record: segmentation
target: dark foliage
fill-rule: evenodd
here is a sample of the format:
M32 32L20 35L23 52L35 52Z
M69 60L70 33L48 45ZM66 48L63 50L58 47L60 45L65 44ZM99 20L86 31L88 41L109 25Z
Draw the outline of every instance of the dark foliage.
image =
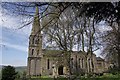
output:
M17 74L14 67L10 66L5 66L2 70L2 80L15 80L16 74Z
M106 20L106 24L107 22L109 26L110 25L115 35L116 41L115 45L117 45L116 48L117 48L115 53L117 52L118 58L118 67L120 70L120 41L119 43L120 39L120 34L119 36L120 32L120 2L103 2L105 3L101 2L96 3L94 2L87 2L89 3L85 3L82 8L80 15L81 15L85 14L87 18L88 17L91 17L95 19L96 23L97 23L104 20L105 22ZM113 27L117 25L112 26L114 25L113 24L114 22L117 23L118 27L116 28L117 27Z
M105 20L110 22L113 21L119 21L120 19L120 2L113 2L115 3L109 2L96 2L98 3L94 2L88 2L90 3L86 3L83 7L82 12L81 10L81 14L85 13L86 16L90 17L94 17L96 20L98 22L102 20Z
M118 67L114 65L113 67L109 67L109 68L108 72L113 74L114 75L120 74L119 68Z

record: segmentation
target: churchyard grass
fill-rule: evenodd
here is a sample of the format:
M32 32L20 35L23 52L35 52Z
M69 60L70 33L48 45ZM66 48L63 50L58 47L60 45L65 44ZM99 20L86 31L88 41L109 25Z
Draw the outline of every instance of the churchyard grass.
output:
M73 80L120 80L120 74L112 75L114 74L109 73L101 76L89 77L82 76L72 79ZM29 79L15 79L18 80L68 80L68 79L63 77L59 77L55 79L56 78L52 78L49 76L38 76L36 77L32 77Z

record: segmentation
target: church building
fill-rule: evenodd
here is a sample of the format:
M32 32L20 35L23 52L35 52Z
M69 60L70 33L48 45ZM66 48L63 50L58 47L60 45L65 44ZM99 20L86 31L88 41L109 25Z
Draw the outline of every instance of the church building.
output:
M87 73L91 72L95 73L99 73L103 72L109 68L104 66L108 65L107 64L104 59L100 58L101 57L96 57L96 55L95 54L89 55L88 56L86 52L78 51L74 51L70 52L70 58L66 55L64 51L58 50L52 50L42 49L42 35L40 31L41 29L39 17L39 10L37 6L36 8L36 12L34 18L33 24L32 26L32 30L29 39L29 43L28 56L27 71L27 75L33 76L44 75L54 75L52 76L59 75L68 75L69 73L74 74L77 72L78 73Z

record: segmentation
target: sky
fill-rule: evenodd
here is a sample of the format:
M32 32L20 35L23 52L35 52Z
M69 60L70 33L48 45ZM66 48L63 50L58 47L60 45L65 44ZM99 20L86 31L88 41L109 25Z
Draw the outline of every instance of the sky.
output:
M1 47L0 51L0 55L1 61L0 63L3 65L21 66L26 66L27 64L28 48L29 37L31 28L31 25L25 27L21 29L17 29L21 26L21 21L23 17L19 16L13 16L4 14L2 7L0 5L0 47ZM6 12L7 12L7 10L3 10ZM25 18L24 19L25 21Z
M27 66L28 49L29 37L32 26L33 25L29 25L21 29L17 29L20 27L21 27L22 23L22 21L27 21L27 18L20 16L14 16L7 14L4 13L8 13L8 10L4 9L0 6L0 48L1 46L0 53L0 59L1 59L0 61L1 65L5 65L20 66ZM100 51L95 52L97 53L97 56L99 56Z

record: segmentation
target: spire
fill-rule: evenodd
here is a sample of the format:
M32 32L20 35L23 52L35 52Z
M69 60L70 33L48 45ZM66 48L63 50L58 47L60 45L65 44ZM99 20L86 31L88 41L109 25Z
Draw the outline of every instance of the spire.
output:
M31 35L34 34L35 34L39 31L37 30L40 30L40 26L39 15L39 9L37 5L36 7L36 12L35 13L33 22Z

